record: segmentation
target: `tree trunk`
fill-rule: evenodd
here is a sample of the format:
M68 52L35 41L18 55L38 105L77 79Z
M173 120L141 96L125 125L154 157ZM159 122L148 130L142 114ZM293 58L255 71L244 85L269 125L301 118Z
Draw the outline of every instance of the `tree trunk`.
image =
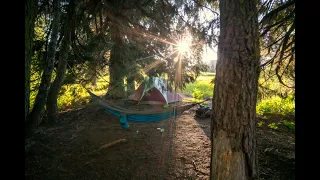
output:
M135 82L134 78L129 78L131 77L127 78L127 96L128 96L133 92L135 91Z
M90 61L88 67L89 65L88 73L88 77L90 80L91 85L95 88L97 88L97 79L96 75L97 69L97 63L95 58L94 60Z
M33 43L34 29L37 12L37 0L27 0L29 1L25 1L25 124L29 113L30 103L30 82L31 64L31 60L33 53L32 48L33 50Z
M211 179L220 180L245 180L258 179L258 165L256 149L256 133L255 129L256 125L256 105L258 86L258 79L260 72L260 58L259 39L257 11L256 8L257 5L255 0L232 0L230 1L220 0L220 33L218 51L218 58L215 82L213 103L212 126L212 146Z
M60 50L59 55L59 60L57 69L57 73L54 81L50 88L47 101L47 110L49 123L52 123L57 122L58 118L58 110L57 101L59 92L64 82L66 72L68 55L70 47L71 39L72 27L72 23L74 12L75 4L71 1L68 6L68 16L65 24L64 31L64 36L62 41Z
M28 135L34 131L40 124L42 120L42 116L44 111L44 107L47 99L48 91L50 85L53 68L53 64L55 57L59 28L60 18L61 14L60 9L60 0L55 0L53 1L54 5L54 15L52 25L52 30L49 44L48 45L47 55L46 60L44 66L44 71L41 80L38 93L36 97L35 102L33 109L28 118L26 129L27 131L27 135Z
M110 60L109 70L110 74L110 81L108 93L108 97L114 99L120 99L125 97L124 78L125 71L124 66L122 61L123 61L122 57L121 50L123 47L123 43L119 28L118 28L116 24L111 27L112 34L111 37L114 44L111 51Z

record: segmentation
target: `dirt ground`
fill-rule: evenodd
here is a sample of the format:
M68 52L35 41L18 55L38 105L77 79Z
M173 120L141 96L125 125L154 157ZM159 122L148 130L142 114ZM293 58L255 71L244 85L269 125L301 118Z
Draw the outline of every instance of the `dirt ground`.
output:
M63 122L53 127L41 127L32 138L26 139L25 168L25 179L54 180L60 179L77 180L89 180L93 179L114 180L134 179L138 180L147 179L209 179L211 146L210 137L210 118L203 119L195 118L195 107L185 112L179 117L152 123L139 123L129 122L129 129L121 129L119 119L105 112L103 108L95 103L77 110L61 113L59 117ZM284 127L274 130L264 126L257 129L260 180L288 180L295 179L295 135ZM118 140L122 141L106 148L107 144ZM276 117L267 121L277 121ZM157 130L157 128L163 128L164 132Z

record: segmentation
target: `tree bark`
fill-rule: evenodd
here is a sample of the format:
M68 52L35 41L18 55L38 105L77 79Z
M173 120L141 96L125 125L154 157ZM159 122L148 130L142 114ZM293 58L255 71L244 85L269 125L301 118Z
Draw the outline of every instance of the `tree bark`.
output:
M116 23L111 28L111 37L114 44L111 51L110 60L109 70L110 74L110 81L108 93L108 97L114 99L120 99L125 97L124 78L125 71L123 63L122 54L123 42L119 27L118 28Z
M213 103L212 126L212 142L211 179L220 180L241 180L258 179L258 165L256 149L256 119L256 106L258 86L258 80L260 72L260 56L259 41L257 5L255 0L221 0L219 5L220 7L220 33L218 51L218 58L215 82Z
M36 97L34 106L31 113L30 114L27 121L26 131L27 135L30 135L40 124L42 120L42 116L44 111L45 106L44 108L46 102L52 74L57 44L58 35L59 29L60 18L61 14L60 7L60 0L55 0L53 1L54 5L54 15L52 25L52 30L50 38L50 41L48 45L47 54L46 60L44 66L44 70L43 75L42 75L38 93Z
M95 88L97 88L97 79L96 75L97 71L97 62L96 62L97 60L95 59L91 61L90 61L88 66L89 66L88 72L88 76L90 80L91 85Z
M33 45L34 29L37 12L37 0L27 0L29 1L25 1L25 124L29 113L30 103L30 82L31 64L31 60L33 53Z
M128 79L127 77L127 97L133 92L135 91L135 82L134 78L129 77Z
M68 13L67 18L64 29L64 36L61 45L59 53L59 58L56 77L50 88L46 105L47 105L47 111L49 123L53 123L58 121L58 110L57 101L59 92L64 82L67 66L68 58L68 54L70 49L71 37L72 29L73 31L72 24L73 16L74 14L75 4L71 1L68 6Z

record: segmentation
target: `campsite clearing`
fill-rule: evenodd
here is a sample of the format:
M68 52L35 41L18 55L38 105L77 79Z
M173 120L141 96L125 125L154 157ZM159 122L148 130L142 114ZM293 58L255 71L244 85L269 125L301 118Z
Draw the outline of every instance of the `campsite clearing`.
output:
M91 103L81 109L61 113L60 117L63 123L54 127L41 127L34 136L26 140L27 144L25 158L25 179L66 179L70 180L75 179L79 180L98 179L175 179L209 179L211 147L210 136L210 118L200 119L194 117L197 106L185 112L175 120L171 119L148 123L129 122L130 129L121 129L118 117L107 114L99 104ZM288 132L284 129L273 130L269 128L258 128L257 131L260 174L261 179L276 180L289 180L294 179L294 133Z

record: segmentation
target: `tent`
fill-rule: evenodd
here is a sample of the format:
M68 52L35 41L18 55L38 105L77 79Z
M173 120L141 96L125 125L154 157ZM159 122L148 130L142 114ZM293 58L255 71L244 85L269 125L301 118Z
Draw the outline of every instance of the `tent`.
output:
M147 104L162 103L167 104L177 102L181 102L182 98L178 93L169 91L167 89L167 82L165 79L157 77L149 77L151 78L146 78L146 79L138 88L138 89L133 92L128 98L130 100L137 101L140 103L149 103Z

